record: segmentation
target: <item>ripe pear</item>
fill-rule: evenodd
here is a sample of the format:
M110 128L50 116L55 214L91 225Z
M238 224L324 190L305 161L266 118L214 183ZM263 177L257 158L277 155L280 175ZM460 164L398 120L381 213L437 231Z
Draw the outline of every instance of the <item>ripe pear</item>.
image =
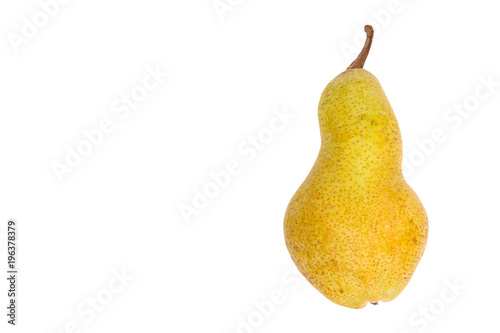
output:
M320 99L318 113L321 137L321 147L314 166L289 203L284 220L284 233L287 248L297 268L309 282L327 298L337 304L354 309L363 308L369 301L373 304L390 301L397 297L409 282L423 254L428 234L428 220L424 207L415 193L406 182L402 173L402 141L399 126L390 104L379 82L374 75L363 69L373 38L373 27L365 26L367 37L364 47L357 59L343 72L333 79L325 88Z

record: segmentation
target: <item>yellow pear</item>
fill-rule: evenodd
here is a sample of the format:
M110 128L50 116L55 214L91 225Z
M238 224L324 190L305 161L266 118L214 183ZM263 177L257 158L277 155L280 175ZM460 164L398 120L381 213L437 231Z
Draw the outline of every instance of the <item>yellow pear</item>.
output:
M321 136L321 147L313 168L292 198L287 208L284 220L284 230L286 245L291 257L298 269L311 284L330 300L345 307L356 309L362 308L369 302L377 305L379 301L388 302L398 296L409 282L423 254L428 234L428 219L424 208L416 194L405 181L402 172L402 141L399 126L390 104L379 82L374 75L363 69L373 38L373 27L366 25L367 40L359 56L347 69L332 80L323 91L319 104L318 114Z

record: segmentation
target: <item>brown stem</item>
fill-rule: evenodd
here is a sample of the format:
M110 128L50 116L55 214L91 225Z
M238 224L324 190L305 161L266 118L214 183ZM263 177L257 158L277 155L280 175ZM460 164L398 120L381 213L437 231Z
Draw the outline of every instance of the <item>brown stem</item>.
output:
M374 34L373 26L369 25L365 25L364 29L367 34L367 37L363 48L358 56L351 64L347 69L359 68L363 68L365 62L370 50Z

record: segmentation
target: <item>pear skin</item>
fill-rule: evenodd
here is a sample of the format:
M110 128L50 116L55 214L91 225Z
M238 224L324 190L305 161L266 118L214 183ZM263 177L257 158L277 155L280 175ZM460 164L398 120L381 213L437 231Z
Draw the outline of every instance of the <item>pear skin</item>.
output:
M347 69L332 80L325 88L320 99L318 113L321 136L321 147L314 166L289 203L284 217L284 233L287 248L295 265L307 280L327 298L337 304L354 309L361 309L369 302L376 304L380 301L387 302L397 297L409 282L424 252L428 233L428 220L424 207L415 193L406 182L402 173L402 141L398 123L391 106L377 78L362 68L369 51L373 37L372 26L365 26L367 41L359 56Z

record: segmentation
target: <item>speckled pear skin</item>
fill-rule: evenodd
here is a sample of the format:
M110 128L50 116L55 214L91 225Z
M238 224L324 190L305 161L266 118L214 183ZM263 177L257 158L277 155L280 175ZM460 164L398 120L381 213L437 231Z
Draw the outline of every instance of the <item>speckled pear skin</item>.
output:
M428 222L425 210L416 194L405 181L402 174L402 142L398 122L380 83L371 73L361 68L347 69L331 81L322 93L318 113L321 135L321 147L316 161L310 173L294 195L287 208L284 221L284 230L286 245L293 261L307 280L326 297L337 304L354 309L363 308L368 302L391 301L401 293L411 278L423 254L428 234Z

